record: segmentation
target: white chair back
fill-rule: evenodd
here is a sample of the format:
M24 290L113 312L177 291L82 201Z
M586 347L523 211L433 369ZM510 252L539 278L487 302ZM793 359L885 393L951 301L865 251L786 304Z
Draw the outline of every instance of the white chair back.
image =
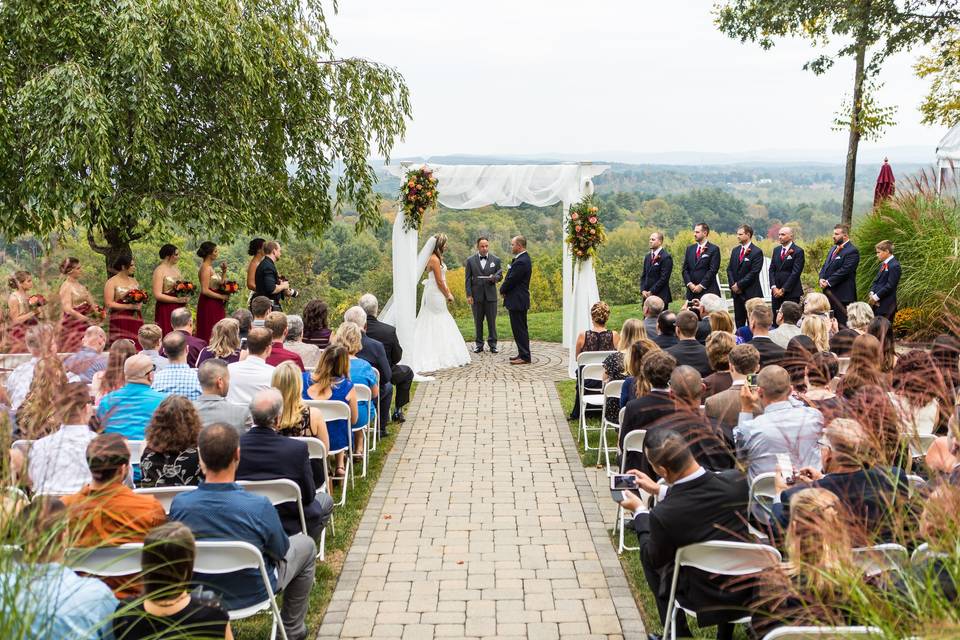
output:
M582 382L583 381L591 380L602 381L604 372L603 365L598 363L584 365L581 375Z
M174 499L177 495L195 490L197 486L173 486L171 487L158 487L138 488L134 490L136 494L146 495L150 495L159 501L163 508L168 515Z
M618 419L618 424L621 425L623 424L623 420L625 412L625 407L621 407L619 412Z
M776 482L776 472L759 473L751 483L749 497L749 512L758 515L758 510L753 507L758 505L764 514L770 515L772 509L772 505L777 497Z
M322 400L303 400L305 405L319 409L325 422L341 420L346 420L349 424L351 421L350 408L348 404L342 401Z
M76 571L102 577L116 577L136 574L141 571L141 561L142 543L128 543L117 546L94 548L72 548L67 550L65 563Z
M929 558L944 558L949 557L949 554L931 550L928 543L921 543L914 551L910 559L911 564L918 564L923 562Z
M619 399L621 395L623 385L625 381L623 380L614 380L607 383L604 388L604 393L605 397Z
M838 357L838 375L844 375L847 371L850 365L851 359L850 357Z
M275 479L256 481L244 480L238 481L239 485L249 492L266 497L275 506L292 502L296 504L303 534L307 534L307 529L303 507L302 497L299 485L290 479L279 478Z
M126 441L130 452L130 465L140 465L142 454L145 447L145 440L128 440Z
M769 302L771 299L771 288L769 274L770 265L772 261L770 257L765 256L763 260L763 266L759 277L763 298Z
M886 571L897 570L907 566L909 562L909 555L907 549L901 545L892 543L887 543L853 549L853 561L862 568L867 576L873 576Z
M763 640L840 640L847 638L865 636L873 636L882 637L883 633L881 629L873 627L859 626L830 627L796 626L784 626L776 629L765 635Z
M355 396L358 403L367 402L366 420L363 423L364 426L371 426L370 423L373 416L373 397L372 390L369 386L362 384L355 384L354 387Z
M602 364L605 359L610 355L616 353L616 351L609 350L607 351L583 351L577 358L577 366L584 366L592 364Z

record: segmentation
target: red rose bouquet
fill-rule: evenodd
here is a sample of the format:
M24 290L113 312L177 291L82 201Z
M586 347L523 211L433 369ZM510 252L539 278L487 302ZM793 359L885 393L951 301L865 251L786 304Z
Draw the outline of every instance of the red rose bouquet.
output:
M138 288L129 290L120 302L123 304L136 304L145 302L149 296L145 290Z
M428 167L409 171L406 176L400 190L400 202L405 217L404 228L408 230L415 229L419 231L422 225L424 216L426 211L435 207L438 199L437 185L439 181L433 175L432 171Z
M31 310L35 310L46 305L47 303L46 299L43 295L39 294L35 294L28 297L28 304Z
M599 248L605 240L605 230L599 219L599 209L592 201L591 196L585 196L581 201L571 206L567 223L566 241L573 255L574 261L578 263L597 256Z
M190 296L194 294L196 289L194 284L188 281L178 280L174 286L174 291L178 297L186 296Z
M227 295L231 295L237 293L240 289L239 285L237 281L230 280L224 282L221 286L219 293Z

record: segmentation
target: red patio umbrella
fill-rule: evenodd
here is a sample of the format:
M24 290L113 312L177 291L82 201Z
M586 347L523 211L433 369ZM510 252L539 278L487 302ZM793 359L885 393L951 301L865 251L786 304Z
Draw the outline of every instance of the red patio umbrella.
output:
M878 177L875 189L874 206L877 206L881 200L893 196L895 189L895 179L887 158L885 158Z

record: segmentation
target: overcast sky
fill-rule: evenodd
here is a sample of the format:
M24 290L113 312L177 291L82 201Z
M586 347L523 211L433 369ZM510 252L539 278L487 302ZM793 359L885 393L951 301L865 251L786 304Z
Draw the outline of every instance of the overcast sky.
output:
M836 151L836 162L843 162L847 134L831 131L831 122L851 84L851 64L845 60L821 77L801 68L816 53L805 40L784 40L769 52L752 43L741 44L719 33L712 22L711 0L592 0L588 2L533 0L340 0L340 13L330 20L339 55L364 57L394 66L404 75L412 93L413 116L406 138L393 155L502 154L699 151L728 153L775 149ZM917 106L926 88L912 73L913 56L904 55L889 61L884 70L881 103L898 106L897 122L874 147L923 146L933 151L944 130L921 125Z

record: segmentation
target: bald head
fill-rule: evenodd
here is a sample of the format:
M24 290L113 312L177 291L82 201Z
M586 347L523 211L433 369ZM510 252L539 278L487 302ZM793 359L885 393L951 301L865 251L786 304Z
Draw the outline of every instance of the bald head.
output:
M165 336L162 342L165 356L174 364L186 363L188 346L186 340L186 336L178 331L173 331Z
M95 350L93 351L101 352L105 347L107 338L106 334L100 326L92 325L84 332L82 343L83 346Z
M682 365L675 368L670 378L670 390L677 403L685 405L689 407L699 407L703 388L702 378L699 372L690 366Z
M758 384L764 406L784 400L789 396L791 389L790 375L784 368L777 365L768 365L761 370L758 376Z
M280 391L275 388L269 388L258 391L254 395L249 406L255 427L256 426L274 429L277 427L283 407L283 398Z
M781 244L784 246L794 241L794 232L792 228L787 226L784 226L779 229L778 234L778 238Z
M142 354L136 354L127 359L124 364L124 376L127 383L132 383L150 385L155 367L154 363L149 356Z

